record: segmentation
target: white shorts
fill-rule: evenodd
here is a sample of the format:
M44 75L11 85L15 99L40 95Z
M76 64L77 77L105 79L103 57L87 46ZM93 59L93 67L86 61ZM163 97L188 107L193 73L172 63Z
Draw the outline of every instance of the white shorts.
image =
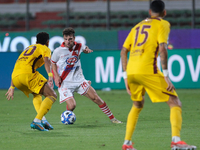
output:
M74 97L74 92L76 92L81 95L85 95L87 92L90 86L90 85L87 80L84 80L84 81L77 83L62 83L61 87L58 88L58 90L60 97L60 103L62 103L68 100L69 99Z

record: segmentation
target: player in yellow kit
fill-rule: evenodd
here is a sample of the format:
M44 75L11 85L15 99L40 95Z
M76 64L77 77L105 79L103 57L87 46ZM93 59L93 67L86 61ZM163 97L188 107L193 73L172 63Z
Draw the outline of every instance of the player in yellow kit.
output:
M52 130L53 128L46 119L44 115L50 110L52 105L55 101L57 99L57 95L53 89L53 75L51 72L51 64L50 60L51 56L51 51L48 47L49 43L49 34L45 32L41 32L37 34L37 39L36 44L31 45L28 47L21 53L16 62L15 65L12 75L11 85L6 94L8 100L13 99L15 87L22 91L28 98L30 93L34 94L33 95L33 104L37 113L36 117L35 118L31 124L31 128L40 130L41 131L45 131ZM48 80L39 73L39 72L35 70L43 65L44 63L46 71L48 74L49 78ZM42 102L42 95L44 94L45 98Z
M152 102L165 102L169 105L170 109L170 118L172 133L172 138L171 147L173 150L181 148L183 150L196 149L196 146L192 146L188 145L180 139L180 134L182 122L182 114L181 103L175 90L175 89L168 76L167 63L167 44L170 31L170 25L168 21L161 19L166 15L165 6L164 2L160 0L155 0L151 2L149 13L151 17L146 19L142 21L132 28L123 45L121 52L121 56L124 80L127 91L130 94L133 101L133 105L129 113L127 120L125 139L124 143L122 147L123 150L135 150L132 145L133 145L131 139L136 126L139 115L144 105L144 96L145 92L147 92ZM157 64L157 58L160 51L161 64L163 71L163 73L158 69ZM130 53L129 60L127 65L127 55L129 51Z

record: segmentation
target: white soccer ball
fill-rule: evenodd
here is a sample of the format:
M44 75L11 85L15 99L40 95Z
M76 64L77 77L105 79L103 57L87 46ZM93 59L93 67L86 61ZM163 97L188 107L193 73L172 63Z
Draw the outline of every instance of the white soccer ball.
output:
M74 113L71 111L68 110L64 111L61 115L61 122L66 125L68 124L72 124L76 121L76 117Z

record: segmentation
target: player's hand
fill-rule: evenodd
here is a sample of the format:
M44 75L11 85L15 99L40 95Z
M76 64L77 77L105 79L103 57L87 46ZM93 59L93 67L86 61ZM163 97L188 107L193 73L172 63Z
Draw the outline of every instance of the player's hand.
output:
M89 80L88 79L88 84L91 85L91 81Z
M168 77L164 77L164 78L168 85L167 90L167 91L174 92L172 91L176 89L175 88L174 85L173 85Z
M82 51L85 53L90 53L94 51L90 49L89 48L87 45L86 48Z
M58 87L60 87L61 83L61 79L60 76L55 76L55 85Z
M14 89L11 88L10 87L5 95L8 100L12 99L13 101L14 93Z
M124 79L126 89L128 94L131 96L131 94L130 89L128 85L127 79L128 78Z
M48 84L53 90L54 86L53 81L53 77L49 77L48 82Z

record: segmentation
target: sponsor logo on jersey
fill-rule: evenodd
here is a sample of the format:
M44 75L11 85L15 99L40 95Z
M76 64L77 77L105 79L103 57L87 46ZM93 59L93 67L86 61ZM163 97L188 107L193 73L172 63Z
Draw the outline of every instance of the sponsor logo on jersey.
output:
M71 56L73 57L69 57L66 59L66 63L69 65L73 65L78 62L78 57L76 56Z

